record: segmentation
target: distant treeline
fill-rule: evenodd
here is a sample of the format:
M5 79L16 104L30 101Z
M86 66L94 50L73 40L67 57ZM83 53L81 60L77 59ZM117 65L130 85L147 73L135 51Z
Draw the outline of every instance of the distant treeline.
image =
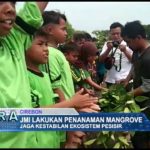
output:
M105 41L107 41L109 38L109 30L99 30L91 32L94 34L97 39L97 46L100 50L103 46ZM150 42L150 24L148 25L144 25L145 31L146 29L147 38Z
M92 32L92 33L97 40L96 44L97 43L98 50L99 48L101 50L106 40L107 41L109 38L109 30L96 30ZM71 24L69 22L67 25L67 29L68 35L67 40L70 40L72 38L73 34L76 30L74 29L73 28ZM150 42L150 24L146 25L144 25L146 31L147 37L147 38ZM80 31L83 32L85 31Z

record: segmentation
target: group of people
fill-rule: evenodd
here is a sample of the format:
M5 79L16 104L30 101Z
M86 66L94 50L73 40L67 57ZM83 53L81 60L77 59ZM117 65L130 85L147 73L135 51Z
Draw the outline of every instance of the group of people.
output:
M106 42L100 55L93 39L87 34L80 34L75 33L72 40L68 42L65 42L67 34L66 27L67 19L65 15L55 11L44 11L45 8L48 2L26 2L24 6L16 16L15 2L0 2L0 61L1 65L0 70L0 108L7 108L74 108L79 112L97 112L101 110L97 104L98 99L94 91L108 90L93 79L96 74L96 66L95 61L105 64L105 61L108 56L113 54L114 62L111 68L107 70L106 74L101 81L106 83L108 87L119 82L128 85L129 81L133 79L133 88L132 92L135 96L140 95L145 95L149 96L150 90L150 74L148 68L150 58L149 57L150 46L146 39L146 34L143 26L137 21L127 23L124 27L119 22L113 23L110 27L110 39ZM77 148L82 142L86 134L81 131L72 132L44 131L34 131L30 132L0 132L0 148L63 148ZM146 147L146 148L150 147L149 138L149 132L137 132L133 140L134 146L138 148ZM145 111L146 115L149 116L149 111ZM142 105L149 105L149 101ZM118 43L116 47L115 41ZM142 135L143 139L139 139Z
M135 96L147 96L148 98L147 100L141 103L138 103L141 108L143 108L147 107L147 109L143 111L149 120L150 114L150 108L149 110L150 102L150 72L148 68L150 60L149 54L150 52L150 44L147 39L146 34L146 32L143 25L138 21L134 21L132 22L127 22L124 27L119 23L117 22L113 23L110 27L110 41L107 41L104 46L100 55L99 60L104 63L105 63L106 67L110 67L109 68L106 73L104 81L108 87L112 85L112 84L116 84L120 83L123 84L130 93ZM150 132L147 132L137 131L132 139L131 138L132 142L134 148L149 148L150 146ZM114 58L114 60L112 61L108 61L107 57L109 56ZM111 66L108 65L108 62L114 64Z

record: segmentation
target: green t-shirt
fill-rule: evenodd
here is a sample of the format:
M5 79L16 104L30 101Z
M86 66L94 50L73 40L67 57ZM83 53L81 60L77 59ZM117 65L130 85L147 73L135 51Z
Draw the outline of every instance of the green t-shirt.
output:
M29 80L30 82L30 86L33 92L32 95L33 100L33 104L35 107L35 103L40 107L41 106L53 105L55 102L54 103L55 96L53 92L49 78L47 73L41 72L41 74L38 74L33 71L29 70L28 73ZM60 148L60 142L59 132L53 131L39 131L41 132L36 132L36 137L38 145L38 148ZM35 93L35 99L33 95ZM37 102L36 103L35 100L36 98Z
M72 77L71 72L70 66L63 53L57 49L52 47L49 47L49 72L42 66L41 68L50 74L50 76L52 83L52 88L54 89L58 88L62 90L64 93L66 100L70 99L75 93ZM65 142L66 140L66 135L64 131L62 131L61 133L60 131L61 141L61 142Z
M87 88L88 89L92 89L92 88L89 84L84 81L83 83L83 87ZM91 75L89 71L85 70L83 70L86 77L86 78L91 77Z
M50 75L52 82L52 87L53 89L58 88L62 89L62 90L64 93L66 99L69 99L75 94L73 82L71 72L70 66L63 53L57 49L52 47L49 47L49 57ZM46 71L45 68L44 70Z
M30 40L31 42L31 37L24 31L18 26L16 25L7 36L3 37L0 37L0 107L3 108L31 108L31 104L30 91L29 83L27 75L27 71L25 61L24 54L24 50L28 48L27 47L29 43ZM33 144L33 146L35 141L33 133L29 132L1 132L0 135L0 148L23 148L30 147L28 144L29 139ZM34 2L27 2L23 9L21 11L19 16L28 24L32 26L37 28L41 26L43 20L42 19L41 13L36 3Z
M90 85L85 82L85 79L89 77L90 77L90 73L88 71L81 68L78 68L72 65L71 66L71 72L74 84L74 86L77 92L80 88L88 88L89 90L90 86Z

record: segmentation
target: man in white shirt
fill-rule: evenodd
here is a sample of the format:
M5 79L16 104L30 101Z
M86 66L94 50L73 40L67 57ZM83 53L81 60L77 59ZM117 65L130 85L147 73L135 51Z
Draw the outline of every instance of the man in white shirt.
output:
M111 24L110 29L110 37L111 41L107 41L104 45L101 53L99 57L100 61L104 61L105 63L106 58L112 54L113 52L114 62L113 66L109 69L107 71L106 78L105 76L105 81L107 85L108 86L109 86L116 83L118 81L125 78L128 74L131 68L132 64L131 65L132 53L133 53L131 49L127 46L126 42L122 40L121 33L123 26L118 22L114 22L116 23Z

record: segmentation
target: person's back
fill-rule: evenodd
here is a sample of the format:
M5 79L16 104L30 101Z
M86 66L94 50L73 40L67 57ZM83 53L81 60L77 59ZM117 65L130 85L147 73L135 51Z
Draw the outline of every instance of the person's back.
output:
M42 24L42 20L41 13L39 7L39 3L38 5L34 2L26 3L25 7L22 10L16 18L15 4L15 2L1 2L0 7L0 21L1 19L0 26L0 54L1 58L0 61L1 65L0 70L0 92L1 90L0 97L1 97L0 104L0 108L31 108L30 88L29 83L27 76L27 72L24 55L24 51L29 45L31 40L31 30L34 31L37 28ZM25 148L32 147L28 144L29 140L34 144L31 145L36 145L36 140L34 137L34 133L24 132L4 132L6 133L0 132L0 148ZM30 31L25 29L22 23L26 24L28 29L31 29ZM14 22L15 26L13 27ZM22 139L22 142L19 141Z

